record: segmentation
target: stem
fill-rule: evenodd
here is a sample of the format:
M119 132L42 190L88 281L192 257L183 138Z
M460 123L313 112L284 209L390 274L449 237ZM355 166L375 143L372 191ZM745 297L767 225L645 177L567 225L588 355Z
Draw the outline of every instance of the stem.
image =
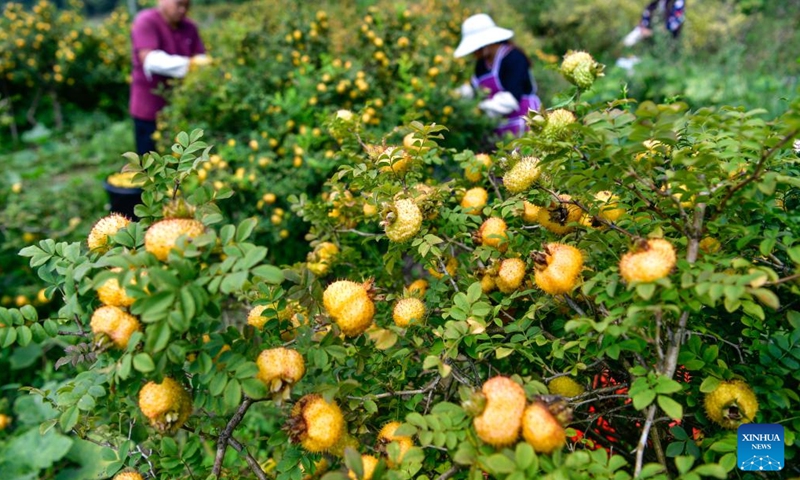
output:
M437 377L426 385L426 386L420 389L410 390L395 392L386 392L366 397L360 397L350 396L347 398L354 400L364 400L368 398L377 399L385 398L395 396L399 396L420 394L424 394L430 392L434 389L441 379L441 377L437 375Z
M666 457L661 441L661 437L660 430L658 425L654 425L652 432L653 445L657 456L658 460L666 470L667 468L667 461Z
M217 450L212 472L215 477L220 478L223 459L233 431L242 420L250 406L254 403L254 400L248 397L245 397L237 411L233 416L219 437L217 443Z
M634 474L634 478L639 477L643 466L644 454L648 438L649 432L652 426L656 411L656 404L652 403L648 408L647 418L638 444L636 448L636 458Z
M453 465L453 466L437 478L437 480L446 480L450 478L456 474L459 470L461 468L457 465Z
M38 88L35 94L32 102L26 114L26 118L31 125L35 126L37 123L35 117L35 113L42 93L41 88Z

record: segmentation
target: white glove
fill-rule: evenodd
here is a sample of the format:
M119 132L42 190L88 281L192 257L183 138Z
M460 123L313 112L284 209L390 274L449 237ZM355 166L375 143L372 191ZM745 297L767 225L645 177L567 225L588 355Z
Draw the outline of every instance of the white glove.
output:
M461 98L470 99L474 98L474 91L470 84L465 83L453 91L454 95Z
M627 47L631 47L637 43L645 37L643 30L640 26L636 26L631 32L624 37L622 44Z
M515 97L509 92L498 92L495 95L488 99L481 101L478 106L482 110L491 118L499 117L515 111L519 109L519 104Z
M153 50L146 55L143 66L145 74L150 81L153 74L176 78L183 78L187 74L190 64L190 58L185 56L175 55L171 55L161 50Z

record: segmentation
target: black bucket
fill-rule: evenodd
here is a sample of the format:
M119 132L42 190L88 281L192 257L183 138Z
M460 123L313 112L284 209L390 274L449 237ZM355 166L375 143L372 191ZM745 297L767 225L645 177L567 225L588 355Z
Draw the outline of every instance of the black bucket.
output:
M121 187L113 186L104 180L104 188L109 195L110 205L110 211L113 213L119 213L135 221L139 219L134 214L134 207L141 203L141 195L143 190L139 188Z

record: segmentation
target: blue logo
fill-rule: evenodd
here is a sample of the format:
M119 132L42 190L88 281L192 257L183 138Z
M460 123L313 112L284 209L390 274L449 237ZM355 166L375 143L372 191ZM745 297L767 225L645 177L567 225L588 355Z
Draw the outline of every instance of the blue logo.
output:
M737 436L737 460L739 469L746 471L778 471L784 468L784 427L777 424L743 424L738 427Z

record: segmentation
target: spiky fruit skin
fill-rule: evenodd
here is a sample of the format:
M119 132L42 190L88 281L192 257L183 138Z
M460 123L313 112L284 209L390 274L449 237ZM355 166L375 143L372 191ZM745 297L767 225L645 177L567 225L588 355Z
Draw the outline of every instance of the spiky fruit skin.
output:
M371 455L362 454L363 477L360 477L364 480L371 480L374 473L376 467L379 462L377 458ZM349 469L348 473L348 477L353 480L359 480L355 472Z
M557 377L551 381L548 385L549 392L553 395L560 395L566 397L574 397L582 394L585 392L585 388L579 383L571 377L567 376L560 376L562 377Z
M578 283L578 278L583 266L583 255L578 249L569 245L557 243L550 243L545 246L544 254L536 259L536 267L534 277L536 285L548 294L555 295L570 293Z
M565 430L555 417L551 414L546 405L538 401L533 403L525 409L522 419L522 431L523 437L534 449L538 453L549 454L562 448L566 443L566 435Z
M357 451L360 446L358 439L354 436L345 430L337 443L326 452L338 457L343 458L345 449L350 448Z
M464 175L467 180L473 183L479 182L483 177L483 171L487 170L491 166L492 162L491 157L486 154L476 154L475 162L469 165L465 168Z
M305 375L305 364L302 355L295 350L279 347L262 351L259 355L256 361L259 371L256 377L268 386L272 392L276 392L285 386L290 386L298 382Z
M511 445L517 441L521 425L522 415L527 402L524 391L521 386L509 378L501 376L496 376L486 381L482 387L482 391L486 399L485 407L482 413L474 419L474 425L477 435L483 442L496 447L501 447Z
M466 213L473 215L479 215L482 209L486 204L488 200L488 193L483 187L476 187L466 191L464 196L461 201L461 206Z
M119 473L113 477L113 480L144 480L141 474L135 471L128 471Z
M625 213L624 209L618 207L618 198L608 191L601 191L595 194L595 199L602 203L598 216L599 217L609 222L616 222Z
M397 442L399 444L400 450L398 462L402 462L403 458L409 449L413 447L413 441L411 437L407 436L395 435L395 431L400 427L401 423L397 421L392 421L383 426L378 435L378 442L383 445L393 442ZM388 461L389 468L395 467L394 462Z
M414 201L410 199L402 199L395 202L392 209L395 215L394 219L386 224L385 232L390 241L397 243L401 243L409 240L415 236L419 231L422 223L422 214L420 209Z
M107 251L109 247L108 237L113 235L119 230L130 224L130 220L124 216L119 214L112 214L100 219L93 227L88 236L88 245L90 250L102 252Z
M409 284L406 290L409 295L415 296L419 298L424 297L430 284L424 279L418 279Z
M247 321L248 324L260 330L263 328L268 319L266 316L262 315L264 311L270 306L267 305L257 305L252 308L248 314Z
M170 252L176 247L177 240L184 235L189 239L193 239L204 233L205 229L204 225L195 219L175 218L158 221L149 227L145 235L145 249L154 255L161 261L166 261Z
M526 265L524 261L518 258L509 258L502 261L499 268L495 281L497 288L503 293L508 294L517 290L523 282L526 269Z
M139 393L139 406L143 414L149 419L152 426L163 433L175 431L183 425L192 413L192 402L189 393L176 381L166 376L161 383L149 382L142 387Z
M523 203L523 207L522 218L523 222L527 224L534 224L538 222L538 218L540 210L542 210L542 207L533 204L525 200Z
M124 288L120 286L119 281L115 278L110 278L103 283L97 290L99 300L105 305L121 307L129 307L134 303L135 299L127 295ZM120 268L113 268L112 271L117 273L123 270ZM135 279L131 283L135 284Z
M561 140L567 137L568 133L568 126L576 122L576 117L571 111L564 109L557 109L548 113L541 134L541 136L550 141L554 141Z
M141 474L137 472L133 471L130 471L119 473L113 477L113 480L144 480Z
M572 200L570 195L559 195L560 201L555 203L549 208L541 208L538 213L538 222L548 230L558 235L563 235L572 232L575 228L570 224L581 221L582 211L577 205L566 203Z
M480 240L482 245L493 247L501 251L505 251L507 248L507 226L505 221L498 217L490 217L482 224L478 232Z
M105 305L95 310L92 316L90 324L92 331L95 335L106 335L114 344L118 348L125 349L133 333L140 329L140 324L137 318L127 313L118 307Z
M454 257L450 256L447 260L445 264L445 271L450 277L454 276L458 267L458 260ZM441 265L436 265L429 268L428 271L433 277L438 279L442 279L445 275L441 270Z
M590 54L584 51L569 51L564 57L560 70L563 76L569 81L583 90L590 89L597 77L602 76L603 66L597 63Z
M396 325L402 328L408 327L412 322L417 323L421 323L425 316L426 310L424 303L418 298L411 297L409 298L403 298L397 302L393 310L393 319Z
M496 280L495 276L487 274L484 274L481 278L480 282L481 284L481 289L483 293L489 293L493 291L497 287Z
M12 422L12 418L9 416L4 414L0 414L0 431L4 430L10 426Z
M667 276L676 264L677 257L674 248L666 239L649 239L635 251L624 254L621 259L619 265L620 273L626 282L652 282Z
M323 304L327 312L334 320L346 336L353 337L359 335L372 325L375 312L374 302L369 298L365 285L345 280L335 282L328 286L323 294Z
M503 185L512 193L522 193L528 191L541 174L541 170L539 166L539 159L535 157L524 157L509 170L503 177Z
M733 430L737 429L739 425L752 422L759 408L758 400L748 384L740 380L720 382L715 390L705 395L704 404L708 418L724 428Z
M344 418L340 409L336 403L328 403L320 395L311 394L303 397L296 403L292 410L290 422L290 433L294 442L299 443L308 451L312 453L319 453L327 451L336 445L342 437L344 432Z

